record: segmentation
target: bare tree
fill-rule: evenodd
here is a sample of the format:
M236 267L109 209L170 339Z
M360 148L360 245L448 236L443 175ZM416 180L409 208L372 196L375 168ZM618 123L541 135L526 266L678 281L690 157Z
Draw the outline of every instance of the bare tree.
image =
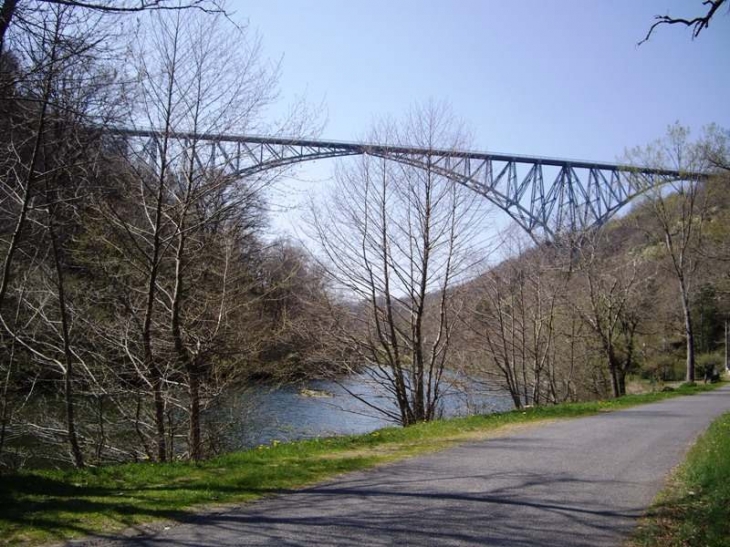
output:
M322 304L327 301L327 291L324 274L311 256L302 248L287 240L277 240L266 246L260 269L260 303L257 307L262 321L262 332L266 332L259 356L259 365L254 373L277 383L298 381L313 375L328 376L337 371L329 367L328 345L324 342L332 322L336 322L340 312L336 309L328 309Z
M701 153L707 160L710 175L705 184L703 190L707 195L707 200L709 204L708 218L703 235L704 244L699 249L702 255L710 261L711 267L724 271L726 262L730 262L730 239L728 235L728 225L730 225L730 214L727 210L730 181L730 132L715 125L709 125L699 144Z
M4 262L0 288L0 321L13 347L22 346L28 359L34 359L59 371L63 378L67 437L75 466L82 467L84 462L76 429L74 394L75 370L81 358L73 343L71 329L73 320L66 278L69 233L74 230L62 228L73 214L73 203L77 198L75 190L88 183L93 172L98 141L88 130L89 125L100 120L97 109L104 103L104 93L100 91L109 81L93 58L101 50L94 48L103 31L91 17L80 17L65 6L56 6L35 18L36 28L44 30L33 35L16 54L20 65L31 75L18 89L17 108L10 121L10 138L6 143L8 154L4 157L6 170L2 174L2 189L6 210L15 222L4 247ZM34 275L20 276L20 283L14 283L21 267L36 274L32 288L27 283ZM10 290L14 305L5 307ZM25 310L20 323L18 311L21 307ZM84 28L84 37L79 37L79 28Z
M247 239L261 229L264 217L264 192L279 173L275 170L242 179L224 157L217 162L195 134L257 132L263 110L275 99L279 67L263 58L259 37L230 26L223 15L194 16L177 11L156 14L140 37L140 49L133 57L131 71L140 85L128 91L134 124L159 129L152 156L147 148L127 147L122 179L111 191L126 194L121 201L100 194L96 210L106 223L103 255L131 266L123 273L108 271L125 295L117 340L130 366L152 392L156 458L161 461L171 456L170 408L185 410L188 418L188 446L191 459L203 457L202 410L205 404L205 379L216 378L215 362L236 360L233 329L242 329L243 309L251 300L245 297L255 278L245 261ZM176 131L193 135L184 141L173 137ZM179 386L184 386L187 392L181 399ZM291 121L302 123L301 112Z
M480 277L467 292L464 323L471 333L469 344L475 357L470 368L473 374L501 387L508 392L517 408L559 398L555 370L555 346L557 338L556 320L557 306L563 294L564 282L547 249L530 249L508 234L506 243L501 249L511 249L509 258Z
M618 397L626 394L626 376L636 364L636 338L646 309L651 298L650 284L653 277L652 272L642 267L640 260L633 258L627 260L612 258L605 245L610 240L599 230L584 237L578 250L578 258L574 279L573 289L568 296L572 305L596 339L609 374L613 396Z
M451 289L465 274L479 255L477 241L484 210L480 208L484 200L472 192L437 175L428 156L422 168L392 163L384 159L364 155L357 164L342 169L338 174L336 187L326 209L313 209L311 227L323 257L323 267L333 283L343 291L350 304L350 318L333 333L335 342L350 350L342 362L349 369L366 375L389 393L391 406L366 401L376 410L405 426L437 417L449 364L455 310L451 308ZM463 144L463 133L443 106L431 105L413 110L402 129L387 123L375 131L374 140L396 144L409 144L425 148L456 147Z
M703 191L702 179L708 168L707 156L703 152L701 144L689 142L689 129L676 124L669 128L667 137L643 148L636 149L629 153L630 160L635 164L644 164L674 169L680 173L680 178L666 186L656 186L636 175L636 186L646 189L646 199L652 211L654 223L645 232L651 243L663 249L671 271L678 283L678 293L684 320L684 334L686 338L687 357L686 362L686 380L690 382L695 380L695 355L694 332L691 309L693 290L693 279L703 254L699 250L702 244L704 222L707 214L707 193Z

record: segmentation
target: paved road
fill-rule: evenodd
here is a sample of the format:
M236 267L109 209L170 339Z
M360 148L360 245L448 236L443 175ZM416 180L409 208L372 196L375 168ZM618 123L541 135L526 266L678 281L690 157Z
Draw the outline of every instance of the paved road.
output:
M712 392L580 419L553 423L368 471L349 475L325 485L285 494L220 514L209 515L152 536L123 539L112 544L131 546L232 546L236 545L325 546L407 545L580 546L618 546L662 486L667 473L681 460L689 445L714 417L730 409L730 385Z

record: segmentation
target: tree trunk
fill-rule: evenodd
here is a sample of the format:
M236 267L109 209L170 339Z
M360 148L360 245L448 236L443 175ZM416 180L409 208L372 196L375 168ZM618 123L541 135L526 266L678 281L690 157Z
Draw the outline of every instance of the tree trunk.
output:
M693 326L690 306L688 292L683 278L679 277L681 297L684 318L686 341L686 382L695 382L695 352Z
M8 29L10 25L17 6L17 0L5 0L0 8L0 54L4 53L5 37Z
M83 455L78 442L75 423L74 392L73 388L74 358L71 348L67 305L66 301L64 277L60 254L54 222L54 208L51 204L58 198L47 191L48 232L51 244L56 276L56 286L63 341L63 349L65 366L64 381L64 391L68 439L75 466L82 469L84 465Z
M621 390L619 378L618 368L614 362L612 358L610 358L609 369L611 381L612 393L614 398L617 398L621 396Z
M9 357L7 361L7 366L8 368L4 379L2 395L2 404L0 407L0 456L1 458L4 448L7 430L12 414L11 406L8 399L9 395L8 391L11 380L14 363L15 359L14 358L15 341L13 340L10 345Z
M188 374L190 405L189 411L190 417L189 446L190 454L190 458L195 461L201 460L203 456L202 451L201 431L200 408L200 382L197 364L194 359L188 359Z
M618 373L619 396L624 396L626 393L626 371L622 369Z
M155 414L155 421L157 436L156 440L157 448L157 455L158 461L163 462L167 461L167 455L165 435L165 403L162 391L162 375L157 365L152 362L152 357L150 354L147 361L152 381L153 395Z
M520 409L523 408L523 404L520 395L518 391L510 385L509 388L509 392L511 397L513 401L513 403L516 409Z
M185 221L184 210L178 229L178 242L175 259L175 284L173 293L171 321L171 330L178 361L184 367L188 380L189 404L189 457L196 462L202 459L200 410L200 381L197 363L193 355L186 348L183 339L181 321L181 309L185 292L184 278L183 273L184 266L183 262L186 251ZM186 201L191 198L188 194Z

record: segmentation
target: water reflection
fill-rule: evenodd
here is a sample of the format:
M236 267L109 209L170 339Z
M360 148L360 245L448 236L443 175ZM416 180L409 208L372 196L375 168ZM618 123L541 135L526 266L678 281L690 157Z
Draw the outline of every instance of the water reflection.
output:
M274 440L284 441L327 436L365 433L394 424L384 416L346 391L354 392L375 406L395 408L383 387L372 383L362 376L352 376L338 383L326 380L310 381L303 385L282 387L274 390L252 390L238 395L241 408L245 408L242 424L233 440L237 447L248 447L269 443ZM445 417L451 417L510 410L513 406L510 397L470 385L466 389L463 385L459 388L449 388L443 397L439 413Z

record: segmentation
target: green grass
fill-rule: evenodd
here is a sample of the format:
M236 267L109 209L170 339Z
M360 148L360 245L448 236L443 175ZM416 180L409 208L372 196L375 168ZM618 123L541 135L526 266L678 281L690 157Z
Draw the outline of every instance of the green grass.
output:
M668 486L658 497L648 516L639 527L632 542L633 546L652 547L682 547L687 546L730 547L730 413L726 413L712 423L708 430L698 440L689 453L685 461L674 475Z
M683 387L674 391L627 396L617 400L557 405L489 415L438 421L406 428L387 428L365 435L329 438L278 444L229 454L198 464L183 462L164 464L127 464L81 470L53 471L29 471L0 476L0 545L35 544L118 530L134 525L164 520L184 520L186 516L208 506L248 501L270 494L304 486L341 473L362 469L409 456L435 451L467 441L501 434L523 424L588 415L708 390L711 386Z

